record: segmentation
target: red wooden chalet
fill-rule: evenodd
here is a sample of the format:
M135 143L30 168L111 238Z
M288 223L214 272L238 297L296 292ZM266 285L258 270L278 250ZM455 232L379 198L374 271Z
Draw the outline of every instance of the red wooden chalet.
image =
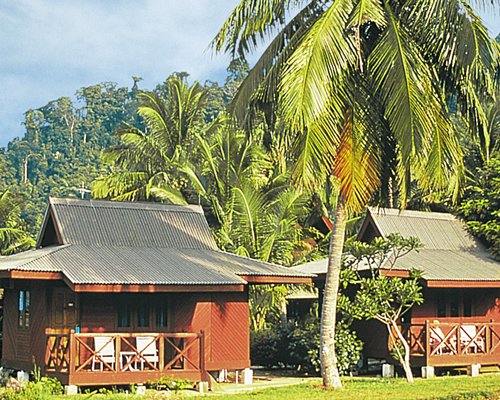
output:
M422 271L424 303L411 309L399 326L411 344L411 366L465 366L474 364L491 365L500 365L500 263L494 260L483 246L468 234L463 223L451 214L441 213L369 208L357 238L368 243L376 237L384 237L389 234L398 233L405 237L417 237L423 244L423 248L398 259L393 268L382 267L381 272L386 276L408 277L412 268ZM355 330L364 343L364 357L391 360L391 344L385 325L375 320L358 323ZM297 271L316 274L315 283L321 290L326 275L327 259L301 265L293 268Z
M7 367L30 370L36 363L45 374L59 378L66 385L102 385L139 383L165 376L183 377L194 380L207 380L209 372L223 369L238 370L250 367L248 287L252 283L309 283L312 275L219 251L200 206L187 206L50 198L38 239L36 249L0 259L0 276L4 294L4 313L2 363Z

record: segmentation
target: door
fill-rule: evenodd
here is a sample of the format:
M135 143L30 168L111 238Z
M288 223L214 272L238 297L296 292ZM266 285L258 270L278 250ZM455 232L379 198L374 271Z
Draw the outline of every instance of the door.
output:
M78 319L78 307L76 294L70 290L65 288L57 288L53 290L52 305L52 328L57 329L75 329Z

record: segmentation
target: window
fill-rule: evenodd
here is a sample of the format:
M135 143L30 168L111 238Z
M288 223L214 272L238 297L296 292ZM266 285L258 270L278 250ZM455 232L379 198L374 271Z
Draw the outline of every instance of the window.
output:
M447 315L446 308L446 300L442 298L438 298L437 303L437 317L446 317Z
M143 331L148 328L168 328L168 303L163 299L156 299L153 301L138 301L131 298L121 299L117 308L117 328L131 328L126 331L138 329Z
M138 306L137 311L137 327L149 327L149 318L150 310L148 306L144 304Z
M26 290L20 290L18 300L18 309L19 313L18 322L18 326L24 328L29 328L30 310L30 292Z
M168 321L167 311L167 307L165 305L161 305L156 308L156 327L162 328L167 327Z
M118 312L118 327L130 327L131 325L131 317L130 308L128 304L123 304L119 307Z

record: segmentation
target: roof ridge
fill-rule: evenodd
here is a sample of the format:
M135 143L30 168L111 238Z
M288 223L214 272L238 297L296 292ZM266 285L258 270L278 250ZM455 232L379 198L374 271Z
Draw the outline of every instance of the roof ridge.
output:
M388 215L395 216L400 216L414 218L421 218L454 221L462 222L458 217L451 213L439 212L428 211L410 210L403 210L391 208L375 207L367 207L371 215L377 217Z
M155 202L139 201L135 202L127 201L105 200L99 199L91 199L87 200L74 198L65 198L49 197L49 204L54 205L65 205L88 207L134 209L139 208L144 211L157 210L181 212L192 212L204 214L203 209L201 205L189 204L184 205L180 204L168 204Z

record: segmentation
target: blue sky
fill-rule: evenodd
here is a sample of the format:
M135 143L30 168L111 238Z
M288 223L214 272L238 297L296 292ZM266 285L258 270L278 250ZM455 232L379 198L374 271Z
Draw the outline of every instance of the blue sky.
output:
M238 0L40 0L0 0L0 106L0 146L5 146L10 139L23 135L23 113L30 108L36 108L62 96L73 96L77 89L104 81L116 82L120 85L132 86L132 76L142 76L141 88L151 89L174 71L187 71L193 80L224 80L228 58L222 55L214 56L208 48L210 42ZM480 10L488 27L494 36L500 32L500 15L491 10Z

